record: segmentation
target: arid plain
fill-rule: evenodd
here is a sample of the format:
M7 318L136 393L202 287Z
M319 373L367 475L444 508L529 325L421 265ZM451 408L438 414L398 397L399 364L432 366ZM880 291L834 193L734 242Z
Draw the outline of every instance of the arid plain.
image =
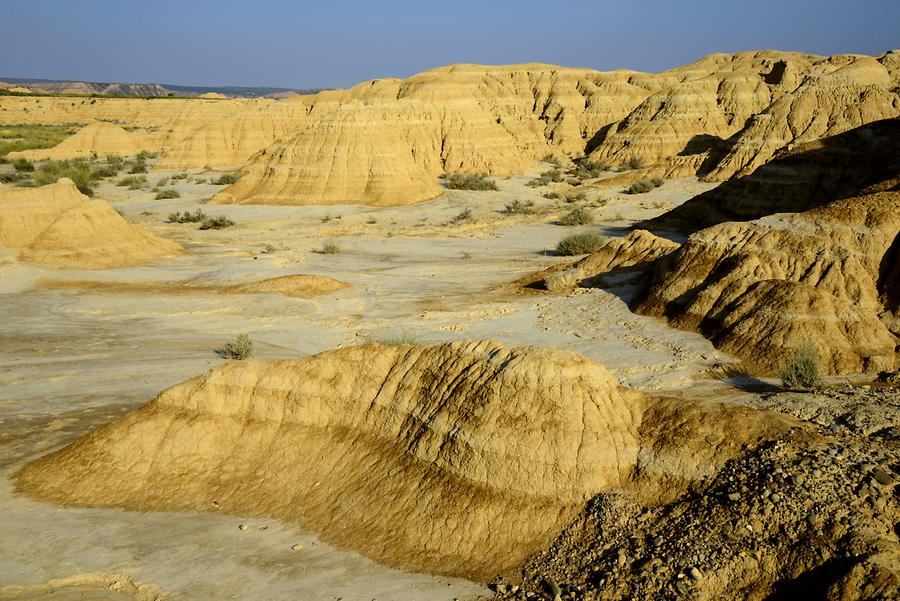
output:
M346 89L280 99L98 97L36 94L18 87L0 97L0 359L0 506L5 519L0 545L0 599L674 599L891 599L900 594L900 374L900 51L876 56L756 52L714 55L660 74L533 65L443 67L402 80L374 80ZM252 342L252 356L242 357L241 334Z

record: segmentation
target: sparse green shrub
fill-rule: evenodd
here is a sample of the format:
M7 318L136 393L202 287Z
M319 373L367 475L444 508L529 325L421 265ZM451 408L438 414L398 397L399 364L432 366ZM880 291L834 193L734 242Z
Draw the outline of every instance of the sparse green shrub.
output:
M581 160L576 165L574 173L575 176L581 179L589 179L599 177L604 172L609 170L609 165L603 161L597 161Z
M557 245L556 250L559 255L570 256L593 253L603 247L608 242L606 237L593 232L585 232L570 235L562 239Z
M210 217L203 220L199 228L201 230L206 230L215 229L215 230L227 228L235 225L235 222L224 216L218 216L214 217Z
M654 184L648 179L641 179L634 182L625 190L626 193L631 194L641 194L649 192L655 188Z
M254 348L254 344L250 337L246 334L240 334L237 338L225 344L220 354L225 358L237 360L245 360L253 356Z
M665 179L659 176L654 176L650 178L649 177L650 182L656 187L659 187L663 185L665 181Z
M117 186L126 187L130 190L144 189L148 187L148 181L146 176L140 175L132 175L121 178L116 184Z
M468 221L472 219L472 214L471 209L467 207L462 211L452 218L451 222L458 223Z
M367 224L372 225L377 223L377 219L373 217L370 217L366 222Z
M821 384L821 368L819 355L814 345L808 341L802 341L795 347L779 362L778 373L784 387L794 389L798 388L803 389L813 388Z
M143 150L136 155L137 160L145 161L148 159L153 159L158 157L160 153Z
M168 177L164 177L160 179L156 182L156 187L160 188L165 186L169 184L169 179Z
M182 212L175 212L168 215L167 221L170 223L198 223L207 219L207 216L199 208L193 213L188 211Z
M384 346L412 345L419 344L419 340L412 334L408 332L398 332L400 333L390 334L382 338L376 339L376 342Z
M118 173L120 171L124 168L124 160L117 155L109 154L106 158L107 165Z
M643 168L644 164L642 160L636 156L632 156L624 162L623 166L629 169L634 170Z
M558 199L561 195L557 192L549 192L544 194L543 193L543 197L547 199Z
M172 175L171 178L173 181L180 180L185 180L189 177L187 172L180 172L180 173Z
M568 226L585 225L593 222L593 214L587 209L583 207L575 207L561 217L559 221L561 225Z
M326 241L318 252L321 254L326 254L330 255L337 254L341 252L339 245L333 241Z
M92 170L89 161L85 159L71 159L60 161L46 161L36 170L34 179L37 184L41 186L54 183L60 178L69 178L74 182L79 191L88 196L93 196L93 188L97 179Z
M20 158L13 160L12 165L17 172L34 172L35 169L33 163L23 158Z
M559 182L563 181L563 174L561 170L555 168L545 172L538 177L529 181L526 185L533 187L537 187L546 185L552 182Z
M542 161L550 164L557 168L561 166L561 162L559 158L558 158L551 153L543 157Z
M222 175L212 182L213 184L218 185L230 185L236 183L240 178L240 174L236 173L228 173Z
M5 184L13 183L17 185L24 181L31 181L29 174L14 171L12 172L4 173L0 173L0 183L7 183Z
M506 205L502 213L510 215L521 214L530 214L534 213L534 201L529 201L524 203L517 199Z
M584 201L587 197L586 192L581 191L573 195L571 195L566 198L566 202L570 203Z
M163 199L171 199L180 198L180 193L176 190L172 188L168 188L158 191L154 198L158 200Z
M471 174L453 173L445 173L442 177L448 189L469 190L479 190L483 191L487 190L494 191L499 190L495 183L486 173L480 172Z

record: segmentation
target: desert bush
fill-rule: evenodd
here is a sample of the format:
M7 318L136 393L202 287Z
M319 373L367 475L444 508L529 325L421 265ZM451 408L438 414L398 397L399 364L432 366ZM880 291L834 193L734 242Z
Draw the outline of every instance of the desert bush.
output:
M342 251L339 246L336 242L332 241L326 241L318 252L321 254L327 254L331 255L334 254L338 254Z
M560 167L561 163L560 159L555 156L551 153L543 157L542 161L550 164L556 167Z
M224 174L219 177L214 181L211 182L216 185L230 185L236 183L240 178L240 174L234 173L227 173L229 174Z
M241 360L245 360L253 356L254 346L253 342L247 334L240 334L237 338L225 344L220 354L228 359Z
M649 177L650 182L656 187L659 187L663 185L665 181L665 179L659 176L654 176L650 178Z
M570 235L562 239L557 245L556 250L558 254L566 256L571 256L591 253L595 252L605 245L607 241L606 237L593 232L584 232Z
M7 184L12 183L17 184L22 181L26 180L30 181L30 176L25 173L14 171L12 172L0 173L0 183L5 183Z
M175 212L168 215L167 221L170 223L198 223L207 219L207 216L198 208L194 213L188 211L182 212Z
M561 217L559 221L561 225L568 226L585 225L593 222L593 216L590 210L583 207L575 207Z
M634 170L644 168L644 163L639 157L633 156L626 160L622 165L628 169Z
M646 179L641 179L634 182L625 190L626 193L631 194L640 194L649 192L655 188L654 184L650 180Z
M121 171L124 167L124 160L120 156L111 154L106 156L106 161L108 166L116 170L116 172Z
M155 196L155 199L159 200L162 199L169 199L180 198L180 193L176 190L172 188L169 188L158 191Z
M116 184L117 186L126 187L130 190L144 189L149 186L146 176L140 175L133 175L121 178Z
M217 216L213 217L209 217L204 219L199 227L200 230L206 230L215 229L215 230L227 228L235 225L235 222L224 216Z
M450 220L455 223L458 223L471 220L472 218L472 214L471 209L467 207L455 216Z
M533 187L537 187L546 185L552 182L559 182L563 181L563 172L559 169L555 168L545 172L538 177L529 181L526 185Z
M498 190L495 182L484 172L470 174L452 173L445 173L442 177L448 189L471 190L490 190L494 191Z
M561 195L557 192L549 192L544 194L543 193L543 197L547 199L558 199Z
M583 201L586 200L587 196L586 192L581 191L576 194L571 195L566 198L566 202L570 203Z
M172 175L171 178L173 181L176 180L185 180L189 177L187 172L180 172L180 173Z
M603 161L596 161L582 160L577 163L574 174L577 177L581 179L587 179L599 177L605 171L609 170L609 165Z
M534 201L523 202L517 199L506 205L502 213L509 215L522 214L530 214L534 213Z
M384 337L374 340L379 344L386 346L411 345L419 344L419 340L412 334L408 332L398 332L400 333L390 334Z
M158 157L160 153L143 150L136 155L137 160L145 161L149 159L153 159Z
M23 158L20 158L13 160L12 165L17 172L33 172L35 169L33 163Z
M60 178L69 178L74 182L79 191L88 196L93 196L93 188L97 179L91 168L89 161L85 159L72 159L60 161L46 161L36 170L34 179L37 184L42 186L56 182Z
M814 345L808 341L802 341L780 360L778 367L778 374L785 388L799 388L806 389L815 387L821 383L821 368L819 355Z
M156 187L160 187L160 188L165 186L169 184L169 179L168 177L164 177L160 179L156 182Z

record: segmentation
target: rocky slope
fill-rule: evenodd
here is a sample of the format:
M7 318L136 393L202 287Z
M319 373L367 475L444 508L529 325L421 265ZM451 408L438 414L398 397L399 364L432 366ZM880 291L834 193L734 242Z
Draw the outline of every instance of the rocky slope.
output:
M573 352L535 348L508 348L493 342L460 342L431 347L367 345L336 350L294 361L229 363L162 393L156 400L120 420L26 466L15 478L18 489L45 500L66 504L124 507L141 510L219 511L278 518L319 532L326 539L394 566L486 579L515 565L547 545L600 491L618 491L649 507L676 498L696 482L712 476L724 462L761 441L776 439L797 426L793 419L741 407L653 397L620 387L603 367Z
M34 188L22 188L0 185L0 246L10 250L15 259L55 267L90 268L121 267L149 262L182 252L180 244L163 239L127 222L104 201L90 199L80 193L71 180L61 179L55 184Z
M88 158L95 156L115 155L125 157L134 156L146 148L153 146L152 138L145 132L141 131L130 132L112 123L104 122L96 122L84 127L52 148L21 151L8 153L8 158L13 159L21 158L33 161L51 159L55 160L73 158Z

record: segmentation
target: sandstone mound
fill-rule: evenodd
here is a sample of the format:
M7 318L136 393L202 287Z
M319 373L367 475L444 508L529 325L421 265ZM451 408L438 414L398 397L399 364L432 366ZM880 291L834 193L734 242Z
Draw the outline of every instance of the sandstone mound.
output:
M430 347L365 345L326 352L306 359L272 362L231 362L162 393L157 399L126 417L26 466L14 477L19 491L64 504L124 507L141 510L214 510L278 518L320 532L329 542L354 548L388 565L482 579L511 566L547 544L593 495L602 490L626 490L650 505L680 494L691 482L714 473L722 462L741 453L743 445L782 434L794 421L738 407L650 397L620 387L603 367L573 352L534 348L507 348L493 342L465 342Z
M865 189L900 175L900 119L895 118L871 123L841 134L797 146L756 169L752 174L725 182L716 188L695 197L665 214L646 223L647 227L677 229L681 231L693 231L725 221L744 221L775 213L798 212L824 205L834 200L857 195Z
M900 231L900 191L881 191L842 200L795 215L774 215L746 223L724 223L692 234L681 248L656 264L653 286L636 308L639 312L666 317L676 326L700 331L720 347L741 356L752 368L771 374L785 350L805 340L815 344L829 373L890 370L897 363L899 334L891 312L896 310L896 284L888 283L889 274L896 273L897 238Z
M226 289L230 292L241 293L276 293L291 297L308 298L337 291L350 286L350 284L322 275L295 274L276 277L230 287Z
M543 280L546 290L557 292L573 288L580 285L591 286L595 278L617 272L644 270L648 268L658 259L676 250L680 245L669 240L656 236L645 230L636 230L621 238L613 239L598 251L574 263L570 268L560 271L556 270L546 276Z
M104 201L90 199L79 192L71 180L61 179L57 183L37 188L21 188L0 185L0 247L12 249L18 259L55 267L100 268L127 266L153 261L165 256L181 252L181 246L174 242L160 238L126 221Z
M129 132L117 125L105 122L97 122L84 127L52 148L20 151L8 153L10 158L22 158L30 160L56 160L110 155L129 156L137 155L141 151L153 148L152 139L144 131Z

